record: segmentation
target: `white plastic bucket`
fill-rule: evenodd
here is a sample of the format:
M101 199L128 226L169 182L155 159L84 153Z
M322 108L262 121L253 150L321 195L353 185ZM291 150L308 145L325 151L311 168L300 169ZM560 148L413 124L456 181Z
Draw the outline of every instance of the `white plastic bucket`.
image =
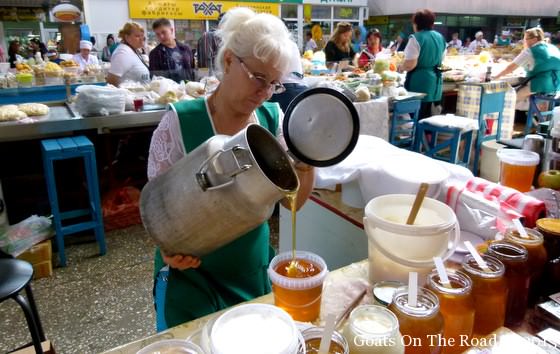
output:
M500 177L500 162L496 153L505 146L493 140L489 140L482 143L480 163L480 177L493 182L498 182Z
M185 340L173 339L166 339L151 344L138 351L137 354L145 354L166 353L189 354L205 354L205 352L197 345L191 342Z
M371 200L365 207L364 227L368 235L369 278L371 283L382 281L396 281L407 282L409 272L419 272L420 286L424 284L427 276L434 266L433 257L438 256L445 260L453 254L460 237L460 231L456 216L452 209L445 204L431 198L425 198L420 209L414 225L406 225L406 221L416 195L398 194L392 194L378 197Z
M276 354L297 354L303 339L295 323L287 312L273 305L261 304L247 304L235 307L219 316L212 326L210 338L210 345L212 354L261 354L265 353Z

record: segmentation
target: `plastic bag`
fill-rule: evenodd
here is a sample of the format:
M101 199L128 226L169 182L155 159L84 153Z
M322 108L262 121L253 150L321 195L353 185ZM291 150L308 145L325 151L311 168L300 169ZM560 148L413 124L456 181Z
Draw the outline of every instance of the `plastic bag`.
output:
M32 215L26 219L1 231L0 236L0 248L5 252L15 257L29 249L34 245L51 237L54 233L51 222L49 218Z
M76 91L78 94L76 102L76 108L81 116L104 116L123 113L125 109L126 96L127 92L126 90L107 86L105 87L93 85L84 85L77 88Z
M132 225L141 224L141 221L139 208L140 190L134 187L128 186L114 189L103 196L102 207L105 229L107 231L126 227Z

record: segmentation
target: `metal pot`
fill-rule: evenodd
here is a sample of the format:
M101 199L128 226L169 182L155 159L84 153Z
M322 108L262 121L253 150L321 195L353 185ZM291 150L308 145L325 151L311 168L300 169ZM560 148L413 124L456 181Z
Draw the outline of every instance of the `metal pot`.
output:
M140 204L141 215L145 228L165 254L183 254L203 256L232 241L269 218L276 203L285 196L285 192L296 189L298 185L298 179L287 154L273 136L265 129L257 125L253 124L232 137L222 135L214 136L184 157L163 174L150 181L143 189Z

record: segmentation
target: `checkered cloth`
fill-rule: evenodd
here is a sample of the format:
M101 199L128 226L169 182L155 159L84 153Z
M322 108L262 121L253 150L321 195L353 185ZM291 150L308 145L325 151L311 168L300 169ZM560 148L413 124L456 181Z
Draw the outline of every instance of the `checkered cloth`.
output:
M487 92L497 92L506 91L502 121L501 139L510 139L512 135L515 115L516 93L514 89L505 81L494 81L488 83L466 84L460 85L458 93L456 111L456 115L476 119L478 118L481 93L482 87ZM490 114L494 119L497 119L497 114ZM494 124L494 129L497 129L497 124Z
M526 195L514 189L499 185L500 184L493 183L481 178L475 177L467 182L466 190L477 193L483 194L486 199L492 200L496 200L503 206L505 204L509 205L512 209L521 214L525 217L524 224L527 227L534 227L538 219L546 216L546 207L544 202L531 196Z

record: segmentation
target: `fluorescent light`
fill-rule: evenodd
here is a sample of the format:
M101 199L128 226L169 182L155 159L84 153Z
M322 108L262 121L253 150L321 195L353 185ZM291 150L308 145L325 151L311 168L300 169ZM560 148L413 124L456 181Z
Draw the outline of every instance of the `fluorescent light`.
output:
M440 21L438 21L434 22L435 25L439 25L444 24Z

